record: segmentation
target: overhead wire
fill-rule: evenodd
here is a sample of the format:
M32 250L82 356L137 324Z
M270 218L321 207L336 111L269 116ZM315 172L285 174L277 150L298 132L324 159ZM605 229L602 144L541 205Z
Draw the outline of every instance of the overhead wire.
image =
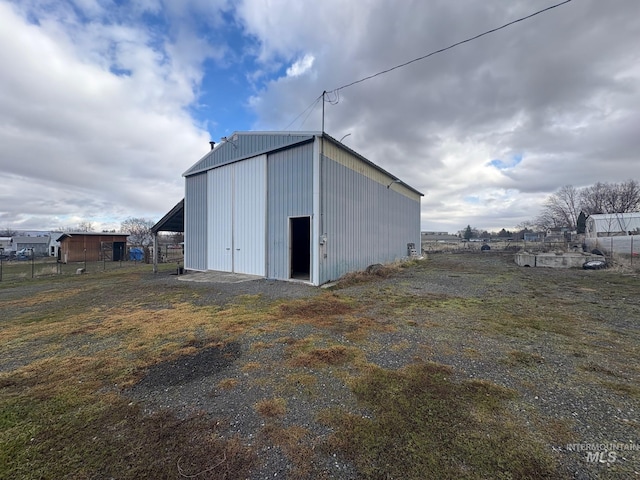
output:
M304 123L315 107L323 97L324 93L320 95L308 106L297 116L282 130L286 130L292 125L303 115L308 111L306 110L310 110L307 116L303 122L304 125Z
M427 54L403 63L360 79L349 83L328 92L326 93L336 93L343 89L347 88L354 85L406 66L454 48L460 45L473 41L482 37L496 32L510 26L566 4L573 0L564 0L564 1L535 12L524 17L519 18L503 25L466 39L455 43L451 45L434 51Z
M302 123L303 125L321 99L326 102L332 105L337 105L340 101L340 96L339 92L344 89L401 68L444 52L466 43L476 40L482 37L496 32L518 23L526 20L571 2L573 0L565 0L563 1L507 23L474 36L455 43L446 47L433 51L427 54L413 59L403 63L362 78L346 84L329 91L325 91L320 95L302 112L291 122L283 129L286 130L298 120L305 112L309 111Z

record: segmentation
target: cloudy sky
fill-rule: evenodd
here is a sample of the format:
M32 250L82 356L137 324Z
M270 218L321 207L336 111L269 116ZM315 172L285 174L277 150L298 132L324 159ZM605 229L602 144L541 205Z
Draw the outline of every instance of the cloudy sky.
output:
M209 150L208 142L244 130L321 130L321 102L313 103L325 91L330 91L561 2L516 0L325 0L318 2L295 0L0 0L0 229L56 229L90 221L98 228L117 228L126 217L143 217L157 222L184 194L183 172ZM599 181L619 182L640 177L640 3L636 0L576 0L482 38L330 94L325 105L325 131L343 142L422 192L422 229L455 232L469 225L483 229L511 228L537 214L545 197L563 185L586 186Z

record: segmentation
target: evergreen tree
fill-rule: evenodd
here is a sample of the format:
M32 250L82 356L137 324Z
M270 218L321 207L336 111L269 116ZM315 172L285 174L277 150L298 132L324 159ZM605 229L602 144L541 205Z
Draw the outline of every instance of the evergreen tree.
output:
M586 229L586 218L587 218L584 212L582 211L581 211L578 217L577 221L576 232L579 234L584 234Z

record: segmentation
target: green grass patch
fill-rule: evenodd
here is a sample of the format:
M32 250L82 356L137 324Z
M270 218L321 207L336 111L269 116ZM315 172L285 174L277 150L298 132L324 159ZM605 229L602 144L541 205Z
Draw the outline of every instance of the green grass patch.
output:
M371 415L359 415L335 410L324 412L319 419L336 430L324 448L345 457L355 464L362 478L370 479L393 478L413 479L436 478L560 478L561 474L551 454L508 414L506 402L514 397L514 392L487 382L479 381L456 382L452 378L453 370L441 365L421 362L395 372L375 367L353 382L352 389L361 404Z
M236 438L224 439L218 435L216 423L199 415L181 419L166 411L146 416L140 408L114 393L91 393L79 383L67 380L65 386L58 380L53 384L43 377L36 384L4 375L0 408L0 478L41 479L80 478L112 478L127 479L150 478L179 478L181 472L193 473L207 472L198 478L245 479L255 462L255 453Z

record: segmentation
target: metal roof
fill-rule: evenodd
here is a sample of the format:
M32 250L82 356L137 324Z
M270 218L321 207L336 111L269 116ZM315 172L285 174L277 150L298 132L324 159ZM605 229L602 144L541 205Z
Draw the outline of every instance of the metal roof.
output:
M325 138L355 156L363 162L371 166L420 196L424 196L424 194L407 184L397 177L369 160L326 133L317 131L297 132L282 131L262 132L240 132L236 131L230 137L224 137L223 141L210 151L183 174L185 177L197 174L215 167L250 158L261 154L268 153L288 148L303 143L311 141L316 137Z
M164 217L151 227L151 230L154 234L160 231L177 232L184 232L184 199L183 199L175 205Z
M58 242L65 238L70 238L76 236L80 237L81 236L102 236L109 237L107 236L128 237L130 233L124 233L118 232L120 233L106 232L68 232L60 235L56 240Z

